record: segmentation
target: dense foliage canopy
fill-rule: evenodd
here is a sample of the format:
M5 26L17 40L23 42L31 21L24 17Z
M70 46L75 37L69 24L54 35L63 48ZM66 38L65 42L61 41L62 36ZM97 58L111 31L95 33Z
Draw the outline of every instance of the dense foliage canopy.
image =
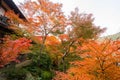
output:
M26 17L27 21L19 18L19 17L20 16L13 13L15 12L11 11L6 12L6 16L10 18L10 28L14 30L15 34L9 34L5 35L2 39L3 42L0 45L0 74L4 75L9 80L15 80L13 79L22 80L119 80L120 78L120 68L118 64L119 64L120 60L120 41L118 40L114 41L110 40L101 41L101 42L97 41L97 39L100 35L102 33L105 31L105 28L102 29L98 26L97 26L93 23L94 19L92 15L92 14L81 13L80 14L78 9L77 8L73 11L71 13L67 18L62 11L62 5L57 3L54 3L48 0L39 0L35 1L29 0L25 0L24 2L19 5L23 12Z

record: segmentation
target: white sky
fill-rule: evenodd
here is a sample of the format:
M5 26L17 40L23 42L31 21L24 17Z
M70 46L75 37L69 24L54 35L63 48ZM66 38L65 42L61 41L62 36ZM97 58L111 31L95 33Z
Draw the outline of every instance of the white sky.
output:
M91 13L93 14L93 16L95 19L94 23L98 26L105 27L107 28L107 31L103 34L104 36L107 35L114 34L118 32L120 32L120 0L50 0L50 1L62 3L63 4L63 8L62 8L66 15L69 15L72 10L74 10L75 7L78 7L80 12ZM16 1L18 0L13 0Z

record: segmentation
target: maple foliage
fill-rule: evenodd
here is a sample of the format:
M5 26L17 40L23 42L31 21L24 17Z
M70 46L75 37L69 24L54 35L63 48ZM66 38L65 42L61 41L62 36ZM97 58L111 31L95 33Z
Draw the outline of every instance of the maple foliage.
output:
M56 45L60 44L60 42L56 36L54 36L50 35L52 36L47 36L46 39L45 44L46 46L51 45ZM37 44L41 44L41 43L43 39L43 37L41 36L33 36L35 41Z
M27 52L28 52L30 46L31 46L30 42L32 41L25 38L20 38L15 40L11 40L10 37L11 36L5 36L7 37L3 38L4 42L5 43L1 44L0 51L0 67L2 67L7 64L11 62L12 61L18 61L17 58L19 55L19 54L23 54Z
M5 16L9 18L10 22L8 23L13 24L20 24L18 23L24 24L24 23L23 19L19 18L19 14L15 14L15 12L11 10L7 10L9 11L5 12Z
M66 20L67 22L67 20L64 14L61 9L62 5L57 3L54 3L48 0L38 0L35 2L36 1L27 0L20 6L23 11L24 9L25 14L29 24L28 25L27 27L26 25L26 30L32 35L37 35L41 36L42 40L40 43L41 43L40 50L40 56L41 54L45 49L45 47L47 36L48 36L52 34L53 35L58 35L64 32L65 28L67 24ZM32 40L36 41L34 37L30 37L33 39Z
M91 40L88 42L83 44L83 46L78 49L85 52L82 55L86 55L84 56L84 60L80 61L79 60L71 62L72 67L69 68L66 73L60 72L55 73L57 74L55 78L52 80L119 80L120 76L119 77L120 73L120 66L119 68L118 64L120 61L120 41L112 41L108 40L104 42L102 42L102 43ZM78 53L80 57L81 55L82 54L80 54Z
M92 80L92 77L94 77L83 72L81 72L83 71L77 68L73 68L73 71L70 71L70 70L66 73L57 71L54 73L58 74L51 80Z
M79 11L76 7L75 11L71 12L71 14L68 18L69 26L67 26L66 31L65 30L64 34L60 34L59 37L61 44L61 48L60 48L63 55L62 58L61 63L62 61L63 65L67 64L65 63L65 59L66 59L69 54L70 56L70 53L76 53L77 50L76 49L77 45L82 45L82 41L85 41L81 39L87 39L85 40L90 39L94 39L98 37L101 33L105 31L105 28L102 29L98 26L97 26L93 23L94 19L92 18L92 14L87 14L79 13ZM64 71L66 70L64 65Z
M33 34L38 34L44 36L48 35L50 33L56 33L54 32L58 31L62 32L63 31L65 26L66 26L66 20L67 20L64 15L62 11L61 10L62 5L57 3L53 3L48 0L37 0L37 2L29 0L28 0L24 2L25 3L20 6L23 11L24 9L24 11L29 23L31 26L28 27L29 32Z
M61 43L57 37L55 36L50 35L52 36L47 36L45 41L45 45L47 52L51 54L54 53L55 54L60 52L59 49L59 47ZM38 43L36 44L41 44L43 39L41 36L34 36L34 39L37 41L34 41Z
M56 38L58 37L52 36L47 36L45 44L46 46L49 45L56 45L60 44L60 41Z
M72 14L69 16L69 21L72 23L70 23L72 30L68 30L68 31L72 38L81 38L81 37L85 39L90 39L98 37L100 37L98 36L106 30L106 28L102 28L104 29L100 28L100 26L97 26L93 23L94 19L92 14L80 13L79 14L79 9L78 8L74 8L76 9L70 13Z
M102 80L118 80L120 77L119 78L120 72L120 67L116 64L118 64L120 59L119 60L120 56L120 43L119 39L118 41L112 41L108 40L102 43L99 43L94 41L90 41L90 43L89 44L85 44L83 48L88 50L90 51L87 51L84 53L88 55L86 56L91 58L86 58L86 60L80 63L82 64L79 65L83 65L83 68L86 68L89 73L95 76L95 79ZM87 65L89 66L86 66Z
M26 37L24 36L28 37L30 35L27 31L25 26L29 25L27 24L29 23L25 20L27 19L21 19L19 15L20 14L14 14L16 13L12 10L9 10L5 12L5 16L9 19L8 20L7 22L9 27L6 27L12 31L12 34L19 35L17 36Z

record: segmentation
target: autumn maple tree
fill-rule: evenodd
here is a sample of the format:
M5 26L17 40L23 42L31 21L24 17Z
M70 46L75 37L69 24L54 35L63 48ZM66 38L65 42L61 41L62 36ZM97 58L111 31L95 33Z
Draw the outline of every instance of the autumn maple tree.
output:
M119 53L120 47L120 41L118 40L114 41L109 40L105 41L101 43L94 41L90 41L90 43L89 44L85 44L83 47L85 50L85 46L87 50L89 50L84 53L88 55L86 56L90 58L86 58L85 61L85 63L84 61L80 63L84 63L83 64L84 65L80 64L84 67L82 68L87 68L87 72L90 74L95 76L95 79L102 80L118 80L120 77L119 78L120 72L120 67L118 66L119 60L120 55L119 57L120 51Z
M71 13L71 14L68 19L69 25L70 26L67 26L66 30L63 35L62 33L59 37L61 44L61 51L63 54L62 59L62 63L65 64L65 58L69 55L71 55L68 53L76 53L76 48L78 45L82 45L82 42L85 40L90 39L94 39L98 37L101 33L105 31L105 28L102 29L98 26L97 26L93 23L94 19L92 16L92 14L79 13L79 11L77 7L74 12L73 10ZM64 70L65 72L65 67Z
M11 33L7 32L3 35L3 38L1 38L2 42L1 44L0 42L1 47L0 48L0 67L3 67L8 64L12 61L18 61L17 57L18 58L20 54L25 53L28 51L30 46L31 46L31 43L32 41L26 38L28 37L23 35L28 34L23 31L23 28L19 25L25 25L26 23L27 22L22 19L18 17L20 16L18 15L17 15L13 12L15 11L9 10L6 12L5 11L5 15L8 19L7 23L8 23L7 29L10 31L11 31Z
M53 34L51 35L62 33L64 31L66 24L66 20L67 20L64 15L62 11L61 10L62 5L57 3L53 3L47 0L37 0L37 2L28 0L26 1L21 5L23 6L20 6L23 11L25 12L26 18L27 18L30 25L27 28L26 26L26 30L31 34L34 35L38 35L42 37L41 45L40 50L40 54L44 48L46 39L48 35ZM34 41L34 38L33 39Z
M0 50L0 67L4 67L2 66L6 65L12 61L20 61L16 59L18 58L17 57L21 54L25 54L24 53L28 52L30 46L31 46L30 42L32 41L25 38L20 38L15 40L11 40L10 37L11 36L7 36L3 38L4 40L3 39L4 43L2 44L0 44L1 45Z
M120 41L116 40L118 41L112 41L108 40L103 42L99 42L92 40L88 41L90 42L84 43L80 48L79 46L79 50L84 52L83 54L77 53L80 54L78 55L83 57L84 54L84 60L80 61L79 60L71 62L72 67L70 67L67 71L67 73L59 72L57 72L57 74L55 78L52 80L119 80L120 76L119 77L120 73L120 68L118 64L120 60L119 57L120 59Z

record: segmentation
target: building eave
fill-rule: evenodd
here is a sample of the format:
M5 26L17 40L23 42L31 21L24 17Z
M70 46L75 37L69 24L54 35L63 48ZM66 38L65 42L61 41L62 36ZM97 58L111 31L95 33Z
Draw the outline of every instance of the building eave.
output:
M14 0L1 0L4 2L8 5L11 10L12 10L17 14L19 14L19 17L25 20L26 20L26 18L17 6L13 1Z

